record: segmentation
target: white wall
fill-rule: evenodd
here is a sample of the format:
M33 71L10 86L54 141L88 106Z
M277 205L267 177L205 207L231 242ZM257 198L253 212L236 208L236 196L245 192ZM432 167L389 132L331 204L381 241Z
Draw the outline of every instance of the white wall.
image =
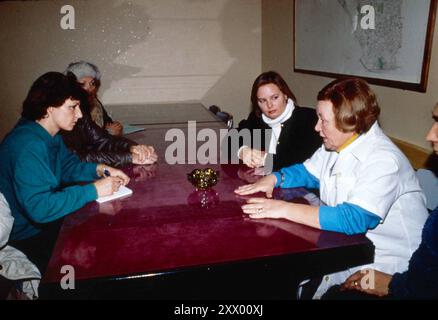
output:
M48 71L63 71L70 62L85 59L99 66L103 75L100 95L105 105L200 100L207 106L215 104L234 115L237 122L248 115L250 89L254 79L261 71L261 0L160 0L128 1L106 0L80 1L10 1L0 2L0 105L0 139L10 130L17 120L21 111L21 104L32 82L39 76ZM59 11L64 4L71 4L75 10L75 30L64 30L59 26L63 15Z

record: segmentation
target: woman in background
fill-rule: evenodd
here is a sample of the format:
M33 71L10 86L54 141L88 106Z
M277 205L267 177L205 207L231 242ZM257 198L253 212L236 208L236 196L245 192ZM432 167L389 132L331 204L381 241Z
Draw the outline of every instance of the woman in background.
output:
M322 142L320 137L314 130L317 121L317 117L314 109L302 107L296 105L296 98L284 80L277 72L269 71L261 74L256 78L253 84L251 94L252 111L247 119L240 122L237 130L248 129L252 132L255 129L267 130L272 129L270 140L266 146L264 139L261 142L261 148L257 149L246 145L240 147L238 154L243 163L252 168L264 167L267 154L271 154L273 158L273 169L278 170L283 167L289 166L296 163L301 163L308 158L320 147Z
M140 145L133 141L122 136L115 136L110 134L104 129L98 126L92 119L89 110L89 101L87 92L81 88L80 101L80 106L83 117L78 120L73 130L61 130L61 135L67 147L72 151L83 161L104 163L116 167L121 167L132 164L137 165L147 165L155 163L158 158L153 146ZM76 77L71 73L67 74L76 81Z
M76 78L86 94L81 95L81 108L83 116L72 131L61 131L65 143L69 149L76 153L82 161L93 162L100 162L117 167L121 167L129 164L144 165L151 164L157 161L157 154L152 146L140 145L133 141L122 136L123 128L119 122L114 122L108 115L100 101L97 97L97 92L100 85L101 74L98 68L94 64L84 61L69 64L64 74L70 74Z
M89 110L92 120L100 127L105 129L110 133L114 135L119 136L123 134L123 127L121 123L117 121L113 121L106 111L99 99L98 100L97 94L100 84L101 74L97 66L89 62L82 61L70 63L64 73L71 72L77 77L79 83L87 92L89 96Z

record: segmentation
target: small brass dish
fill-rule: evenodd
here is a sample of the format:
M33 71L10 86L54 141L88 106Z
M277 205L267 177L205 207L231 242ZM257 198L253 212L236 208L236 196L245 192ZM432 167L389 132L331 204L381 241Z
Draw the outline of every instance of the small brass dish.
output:
M187 175L188 180L199 190L206 190L212 187L217 184L219 175L219 172L216 171L211 168L208 168L204 169L196 169Z

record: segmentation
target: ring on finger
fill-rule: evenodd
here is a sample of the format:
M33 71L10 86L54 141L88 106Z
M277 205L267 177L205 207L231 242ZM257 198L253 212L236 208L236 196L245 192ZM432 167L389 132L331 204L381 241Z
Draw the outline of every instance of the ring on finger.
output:
M258 208L257 211L257 213L261 213L263 210L263 208Z

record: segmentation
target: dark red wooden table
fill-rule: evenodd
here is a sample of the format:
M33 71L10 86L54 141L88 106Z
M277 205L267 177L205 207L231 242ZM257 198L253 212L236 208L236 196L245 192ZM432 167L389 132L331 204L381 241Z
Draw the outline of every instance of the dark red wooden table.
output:
M172 142L163 141L167 129L158 126L132 135L136 141L155 145L160 158L157 165L130 167L125 169L132 179L128 186L133 190L133 196L101 204L94 202L65 218L47 270L42 281L43 290L47 290L47 297L78 298L108 297L113 298L287 298L293 299L296 286L301 280L373 261L374 247L364 235L352 236L318 230L283 220L252 220L245 217L240 208L244 200L234 194L233 190L244 183L237 175L238 165L167 164L164 158L165 150ZM195 168L211 167L220 172L219 183L211 190L205 192L197 191L187 180L187 174ZM61 290L59 284L64 274L60 272L63 265L73 266L75 274L75 290ZM302 201L303 189L276 190L275 198ZM207 127L218 129L223 127L221 123L211 124Z

